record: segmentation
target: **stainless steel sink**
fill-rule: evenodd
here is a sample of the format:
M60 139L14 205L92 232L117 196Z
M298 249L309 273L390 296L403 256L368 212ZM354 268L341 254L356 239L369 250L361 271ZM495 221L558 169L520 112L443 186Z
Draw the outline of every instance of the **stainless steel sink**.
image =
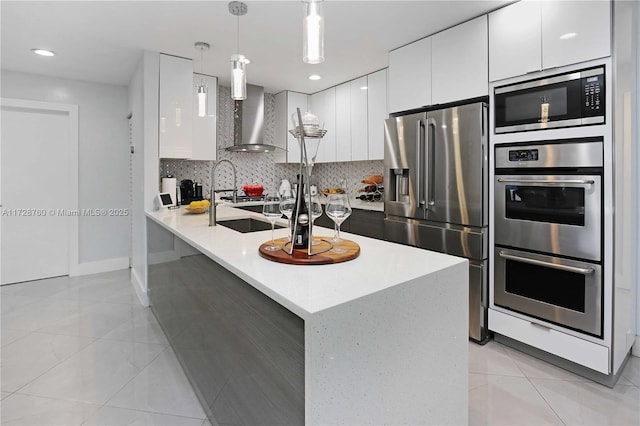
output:
M221 220L217 221L217 225L224 226L234 230L242 233L246 233L260 231L271 230L271 225L269 222L260 220L253 218L242 218L244 219L225 220ZM283 226L276 224L274 228L283 228Z

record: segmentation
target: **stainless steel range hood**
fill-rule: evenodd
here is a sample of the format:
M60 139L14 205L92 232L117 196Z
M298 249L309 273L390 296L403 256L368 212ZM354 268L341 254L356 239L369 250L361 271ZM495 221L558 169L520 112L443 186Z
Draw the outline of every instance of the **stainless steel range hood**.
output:
M261 152L271 152L275 150L275 146L263 144L264 110L264 88L260 86L252 85L247 84L247 98L242 101L234 101L234 142L233 146L227 147L227 151L260 153Z

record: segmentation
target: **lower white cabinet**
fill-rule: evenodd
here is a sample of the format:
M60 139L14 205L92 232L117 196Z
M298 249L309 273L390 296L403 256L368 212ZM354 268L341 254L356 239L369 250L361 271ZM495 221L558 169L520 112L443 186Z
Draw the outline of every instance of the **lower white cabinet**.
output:
M190 158L194 160L216 160L216 153L217 149L216 145L218 82L217 77L199 74L193 74L193 81L192 85L193 95L193 125L192 154ZM197 84L205 84L207 87L207 101L206 116L199 116L197 89Z

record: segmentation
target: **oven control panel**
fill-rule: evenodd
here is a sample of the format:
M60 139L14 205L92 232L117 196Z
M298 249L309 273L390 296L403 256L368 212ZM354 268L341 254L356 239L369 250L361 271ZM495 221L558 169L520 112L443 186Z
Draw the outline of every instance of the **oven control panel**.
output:
M538 149L524 149L520 150L509 150L509 162L533 161L538 161L539 157L538 156Z
M602 74L598 75L590 76L582 78L583 94L583 113L586 117L603 114L604 98L604 76Z

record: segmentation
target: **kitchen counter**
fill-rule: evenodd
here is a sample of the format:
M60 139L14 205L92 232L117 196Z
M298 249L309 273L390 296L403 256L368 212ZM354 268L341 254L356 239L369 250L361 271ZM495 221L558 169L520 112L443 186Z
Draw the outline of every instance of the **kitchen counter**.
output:
M345 233L343 237L359 243L362 252L357 259L339 264L307 266L288 265L269 261L259 256L258 247L270 239L270 231L240 233L220 225L208 227L208 214L190 215L182 209L147 212L149 234L160 230L174 236L196 250L215 272L201 275L216 281L213 275L226 276L233 282L223 293L229 297L231 289L246 286L252 300L265 299L262 303L271 304L274 314L265 314L268 308L252 308L247 315L259 312L264 316L245 331L270 323L282 325L261 333L277 336L285 329L300 329L282 338L299 335L301 349L301 380L281 379L303 393L305 424L380 424L384 423L433 424L463 424L467 422L467 388L468 265L466 260L428 251ZM217 213L219 221L262 215L220 204ZM161 277L160 290L179 286L166 278L173 276L177 282L183 279L167 270L162 272L150 264L150 277ZM215 291L200 279L197 309L214 304L203 301ZM219 416L212 394L201 403L210 407L214 416ZM173 294L164 299L175 315L175 301L183 297ZM150 283L150 300L158 310L164 301L154 302L155 290ZM171 321L159 318L166 335L171 333ZM331 229L314 227L315 235L332 235ZM288 320L271 321L268 315L291 316ZM287 236L287 229L276 229L275 238ZM285 359L283 355L258 356L258 359ZM297 346L289 343L278 345L277 351ZM199 374L186 372L194 384ZM191 359L175 348L181 360ZM292 384L302 381L304 391Z
M366 201L358 199L353 198L349 200L349 201L352 208L357 209L384 212L384 203L380 201ZM263 203L259 201L252 201L235 203L227 202L226 201L222 203L231 207L236 206L238 207L243 206L262 205ZM321 202L323 205L326 200L326 197L320 197Z

